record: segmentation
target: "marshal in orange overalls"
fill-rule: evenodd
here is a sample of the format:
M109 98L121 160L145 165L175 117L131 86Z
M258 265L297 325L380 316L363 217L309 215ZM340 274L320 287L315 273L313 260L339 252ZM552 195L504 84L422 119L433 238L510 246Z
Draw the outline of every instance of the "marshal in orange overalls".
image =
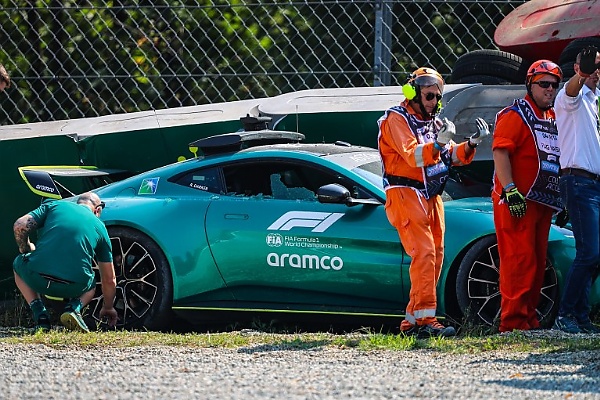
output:
M398 231L403 247L412 260L409 271L411 284L410 296L406 311L406 316L401 325L401 331L407 331L416 325L423 326L436 322L436 312L437 304L436 287L442 267L444 250L444 212L441 196L436 194L428 199L417 189L411 186L390 184L386 188L386 211L389 221ZM380 120L379 149L386 174L407 178L422 183L424 182L424 167L436 164L440 159L440 153L436 152L434 157L434 140L419 142L408 124L407 119L398 113L390 112ZM467 157L466 152L467 141L456 145L452 142L448 147L453 165L462 165L470 163L475 155L473 150ZM400 105L409 114L423 120L411 106L407 100Z
M502 185L495 174L494 179L494 189L492 195L495 223L500 261L500 281L501 303L500 332L519 330L528 330L538 328L539 324L536 310L545 273L549 230L554 209L538 202L527 200L527 211L522 218L512 217L505 202L501 202ZM538 174L539 164L537 147L532 134L520 115L514 111L509 111L499 115L494 133L492 150L505 149L509 151L514 183L521 193L526 194L532 186ZM530 103L537 117L551 119L555 118L553 110L547 110L544 115L528 94L524 99Z

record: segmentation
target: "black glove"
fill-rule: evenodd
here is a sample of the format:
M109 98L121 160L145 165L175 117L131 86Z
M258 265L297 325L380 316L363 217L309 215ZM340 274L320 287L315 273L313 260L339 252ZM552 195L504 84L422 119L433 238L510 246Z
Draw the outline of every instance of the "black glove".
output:
M515 217L520 218L524 216L526 212L526 201L523 195L518 191L516 187L513 187L512 189L505 193L506 202L507 202L511 216Z
M559 212L558 212L556 216L555 223L558 227L563 227L568 223L569 219L569 215L567 209L564 209Z
M596 60L597 49L593 46L588 46L582 50L580 63L579 64L580 75L583 77L587 77L594 73L599 67L599 64L596 64L595 60Z

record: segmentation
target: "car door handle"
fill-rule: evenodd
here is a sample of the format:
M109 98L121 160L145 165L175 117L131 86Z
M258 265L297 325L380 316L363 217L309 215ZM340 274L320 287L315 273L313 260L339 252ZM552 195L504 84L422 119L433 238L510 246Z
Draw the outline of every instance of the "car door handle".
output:
M224 218L227 219L245 220L249 219L249 215L247 214L224 214Z

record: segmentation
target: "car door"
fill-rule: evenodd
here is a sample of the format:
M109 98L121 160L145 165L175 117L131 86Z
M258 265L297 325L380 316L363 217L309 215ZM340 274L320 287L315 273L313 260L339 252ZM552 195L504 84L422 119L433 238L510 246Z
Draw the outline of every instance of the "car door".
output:
M340 204L321 204L316 199L314 184L303 185L296 172L304 176L319 177L319 182L338 183L341 177L314 170L312 166L297 167L284 162L269 162L256 167L252 165L240 165L226 171L225 176L232 193L220 197L211 203L207 213L206 230L212 253L225 282L238 300L253 304L257 307L276 304L305 309L337 309L394 310L402 308L407 303L407 288L402 287L401 264L408 261L403 255L396 230L388 223L383 205L359 205L352 207Z

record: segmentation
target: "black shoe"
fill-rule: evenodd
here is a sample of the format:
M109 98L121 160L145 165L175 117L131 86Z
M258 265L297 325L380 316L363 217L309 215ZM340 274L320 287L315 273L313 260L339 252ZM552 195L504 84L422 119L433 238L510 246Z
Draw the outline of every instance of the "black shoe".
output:
M588 321L584 323L578 323L578 326L582 333L591 334L600 334L600 327L594 324L590 321Z
M49 332L51 329L51 325L49 316L46 314L42 314L38 319L34 328L36 332L40 331L44 333Z
M418 335L419 331L419 326L415 325L412 325L409 329L405 329L405 330L400 329L400 334L408 337L409 336L413 336Z
M559 317L556 318L552 328L554 330L559 330L568 333L573 334L582 333L582 331L578 325L575 319L569 316Z
M432 322L432 323L425 325L419 327L419 337L423 338L432 337L451 337L457 335L455 330L452 326L445 327L437 321Z

